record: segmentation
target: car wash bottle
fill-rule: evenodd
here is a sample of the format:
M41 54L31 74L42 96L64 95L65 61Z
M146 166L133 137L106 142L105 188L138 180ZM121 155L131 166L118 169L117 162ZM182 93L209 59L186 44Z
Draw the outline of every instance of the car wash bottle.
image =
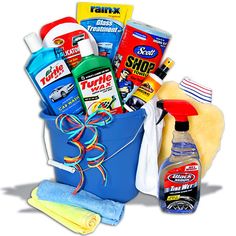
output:
M94 55L92 47L89 39L85 39L78 42L79 47L82 59L78 64L72 71L79 93L83 106L87 113L90 114L94 112L99 109L104 109L109 110L112 114L123 113L123 110L120 96L116 82L116 79L112 67L110 60L106 57L98 56Z
M48 110L51 115L58 115L63 113L72 114L76 114L83 110L81 105L78 93L74 85L74 80L70 70L65 62L62 49L58 48L43 48L41 39L34 32L24 37L25 41L32 54L27 63L26 64L25 68L29 76L36 88Z
M162 100L157 102L157 107L163 110L162 116L159 121L163 118L165 114L170 113L175 119L175 130L173 134L171 153L170 157L166 159L160 168L159 177L159 195L160 207L164 212L173 213L191 213L195 211L198 205L200 194L201 166L197 149L191 136L188 132L189 126L188 117L198 115L198 114L194 107L188 102L184 100Z
M153 73L150 73L144 80L141 85L133 94L127 101L124 105L124 108L129 112L138 110L139 109L146 103L152 99L160 88L163 82L163 80L167 74L169 70L170 69L174 66L174 62L171 58L166 58L162 65Z

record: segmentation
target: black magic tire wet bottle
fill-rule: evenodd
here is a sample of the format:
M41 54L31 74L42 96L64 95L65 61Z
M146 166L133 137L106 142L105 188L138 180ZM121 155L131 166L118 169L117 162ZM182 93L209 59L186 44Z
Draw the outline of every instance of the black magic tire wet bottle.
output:
M188 131L189 127L188 116L194 116L198 114L194 107L188 102L184 100L162 100L157 102L157 107L163 110L163 114L160 119L160 120L169 112L175 119L175 131L173 132L173 136L171 154L160 167L159 178L159 195L160 207L164 212L173 213L191 213L196 210L200 197L201 171L201 165L197 149L191 136Z

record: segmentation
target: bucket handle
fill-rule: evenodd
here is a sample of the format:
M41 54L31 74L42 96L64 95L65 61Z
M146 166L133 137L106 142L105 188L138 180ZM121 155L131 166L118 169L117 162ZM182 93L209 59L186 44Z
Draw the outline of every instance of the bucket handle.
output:
M46 151L47 157L47 164L50 166L56 167L56 168L64 170L71 173L75 173L76 169L73 167L67 166L62 163L58 162L53 160L52 155L51 148L49 143L50 141L48 128L47 130L46 125L44 122L43 135L44 143Z
M134 142L139 133L139 132L144 124L145 119L144 119L141 124L137 131L132 139L123 146L116 151L108 157L104 159L103 163L104 162L105 162L107 161L117 154L128 146ZM86 171L92 168L87 168L82 171Z
M48 159L47 162L48 165L54 167L58 168L71 173L75 173L76 169L73 167L67 166L60 162L54 161L52 157L51 149L49 143L49 132L47 128L46 130L46 126L44 123L44 130L43 134L44 142ZM109 157L105 158L103 162L104 162L112 158L113 157L128 146L134 142L144 124L145 120L146 119L144 119L141 124L137 131L131 140L112 154ZM86 171L88 170L92 168L87 168L82 171ZM145 116L146 118L146 115Z

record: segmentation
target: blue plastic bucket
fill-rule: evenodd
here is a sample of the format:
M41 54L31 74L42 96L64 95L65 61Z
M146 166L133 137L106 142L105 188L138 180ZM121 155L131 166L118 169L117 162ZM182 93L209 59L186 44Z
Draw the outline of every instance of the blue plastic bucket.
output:
M118 114L113 116L113 120L110 124L98 128L99 134L99 143L103 144L106 148L106 158L116 153L113 157L103 163L103 165L107 171L107 185L104 187L102 176L98 169L94 168L88 169L86 158L86 157L79 163L83 169L87 169L84 173L85 179L83 189L96 195L104 199L109 199L121 202L126 202L134 198L139 193L135 186L136 171L138 162L140 148L144 131L143 124L146 114L144 108L137 111L123 114ZM68 143L68 135L62 132L56 127L55 122L56 116L48 115L46 109L40 113L40 117L45 120L50 136L53 160L64 164L64 156L70 156L72 157L78 155L78 149ZM58 168L54 168L56 181L76 187L80 180L80 172L71 173ZM82 115L80 119L85 119Z

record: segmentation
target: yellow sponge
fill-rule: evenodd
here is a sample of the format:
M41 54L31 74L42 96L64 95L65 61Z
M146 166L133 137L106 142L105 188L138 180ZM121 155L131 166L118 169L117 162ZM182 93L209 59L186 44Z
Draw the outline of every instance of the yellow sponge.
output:
M179 84L175 82L165 82L158 91L157 95L159 99L183 99L188 101L195 107L198 112L198 116L189 117L189 124L190 128L189 131L196 144L199 154L202 166L202 176L204 176L207 171L210 167L215 156L220 147L221 140L224 128L224 117L222 112L215 106L211 104L201 103L195 100L187 95L179 88ZM165 120L165 124L163 129L161 149L158 157L158 161L159 167L163 162L170 154L172 143L172 133L174 129L174 124L175 122L173 117L169 115L166 115Z

